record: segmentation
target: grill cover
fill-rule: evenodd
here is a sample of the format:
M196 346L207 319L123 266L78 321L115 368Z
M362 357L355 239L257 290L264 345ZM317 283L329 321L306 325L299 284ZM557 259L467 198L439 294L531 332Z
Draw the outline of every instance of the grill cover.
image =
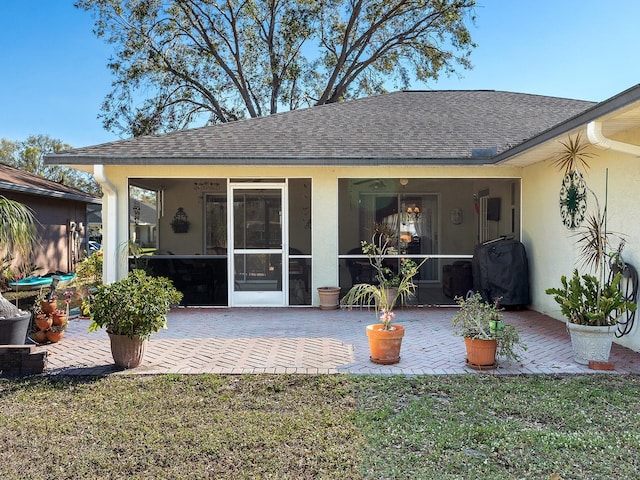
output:
M474 291L479 292L485 301L491 302L500 297L500 306L524 306L530 303L529 296L528 263L524 246L521 242L510 239L501 239L481 244L476 246L472 263Z

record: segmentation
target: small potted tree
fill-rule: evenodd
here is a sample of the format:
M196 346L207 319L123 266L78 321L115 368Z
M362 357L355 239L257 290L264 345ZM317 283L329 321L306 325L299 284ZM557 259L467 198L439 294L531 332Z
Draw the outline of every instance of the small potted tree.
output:
M452 319L452 325L457 328L456 333L464 338L467 352L467 363L471 368L480 369L487 369L496 368L498 357L516 361L520 359L519 349L526 350L526 345L521 341L518 329L514 325L503 324L502 316L497 299L494 303L486 303L478 292L466 298L456 297L459 309Z
M393 232L388 226L376 225L371 243L361 241L363 252L368 256L370 264L376 272L377 284L360 283L353 286L342 299L342 304L350 306L357 305L374 305L376 317L380 318L380 323L369 325L366 328L371 354L370 358L372 362L380 364L392 364L400 362L400 352L402 339L404 335L404 327L392 323L395 316L394 308L398 304L405 303L408 298L415 293L416 286L413 282L413 277L417 274L420 267L427 261L428 257L419 264L409 259L402 259L399 274L395 275L384 263L384 259L393 243Z
M104 327L110 337L112 354L116 365L125 368L134 368L141 363L149 337L167 326L167 315L171 306L180 302L183 294L175 289L171 281L164 277L155 277L148 275L142 270L132 270L128 276L110 284L99 285L89 297L88 302L92 320L88 331L96 331Z

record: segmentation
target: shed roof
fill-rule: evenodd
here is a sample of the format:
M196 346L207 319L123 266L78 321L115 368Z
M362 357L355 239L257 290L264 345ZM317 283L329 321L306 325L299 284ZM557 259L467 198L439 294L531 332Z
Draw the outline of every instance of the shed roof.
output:
M486 163L489 159L594 106L594 102L491 90L444 90L440 91L404 91L286 112L268 116L157 135L134 138L76 149L46 156L47 163L74 164L321 164Z
M17 192L35 195L61 198L88 203L92 203L101 204L101 199L96 197L81 190L49 180L6 164L0 163L0 192L4 191L9 192Z

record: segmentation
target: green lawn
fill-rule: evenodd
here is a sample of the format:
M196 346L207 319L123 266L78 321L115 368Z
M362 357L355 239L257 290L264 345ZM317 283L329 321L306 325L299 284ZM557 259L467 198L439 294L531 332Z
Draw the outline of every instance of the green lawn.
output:
M301 479L475 479L583 479L636 478L640 464L640 379L636 376L495 377L475 374L464 376L293 376L277 375L235 376L118 376L95 378L38 378L22 380L0 379L0 479L44 478L51 479L183 478L250 479L266 478Z

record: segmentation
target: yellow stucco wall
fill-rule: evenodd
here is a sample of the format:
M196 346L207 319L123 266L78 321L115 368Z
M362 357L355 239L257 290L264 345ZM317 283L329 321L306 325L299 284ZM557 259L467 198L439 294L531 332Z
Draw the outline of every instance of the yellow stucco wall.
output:
M575 231L568 230L561 222L559 206L559 193L563 175L548 159L523 169L522 175L523 181L522 203L523 207L523 241L526 245L530 268L531 308L563 321L558 305L544 292L546 288L560 285L560 275L570 275L573 269L580 266L576 244ZM637 194L640 183L640 159L623 154L591 147L589 151L595 155L589 161L590 168L586 176L587 184L596 194L603 209L607 190L606 177L608 168L608 230L625 234L626 244L623 255L626 261L640 269L640 214L638 210ZM631 334L615 341L635 350L640 350L640 336L636 325ZM588 193L588 213L594 210L594 197ZM558 152L562 148L558 142Z

